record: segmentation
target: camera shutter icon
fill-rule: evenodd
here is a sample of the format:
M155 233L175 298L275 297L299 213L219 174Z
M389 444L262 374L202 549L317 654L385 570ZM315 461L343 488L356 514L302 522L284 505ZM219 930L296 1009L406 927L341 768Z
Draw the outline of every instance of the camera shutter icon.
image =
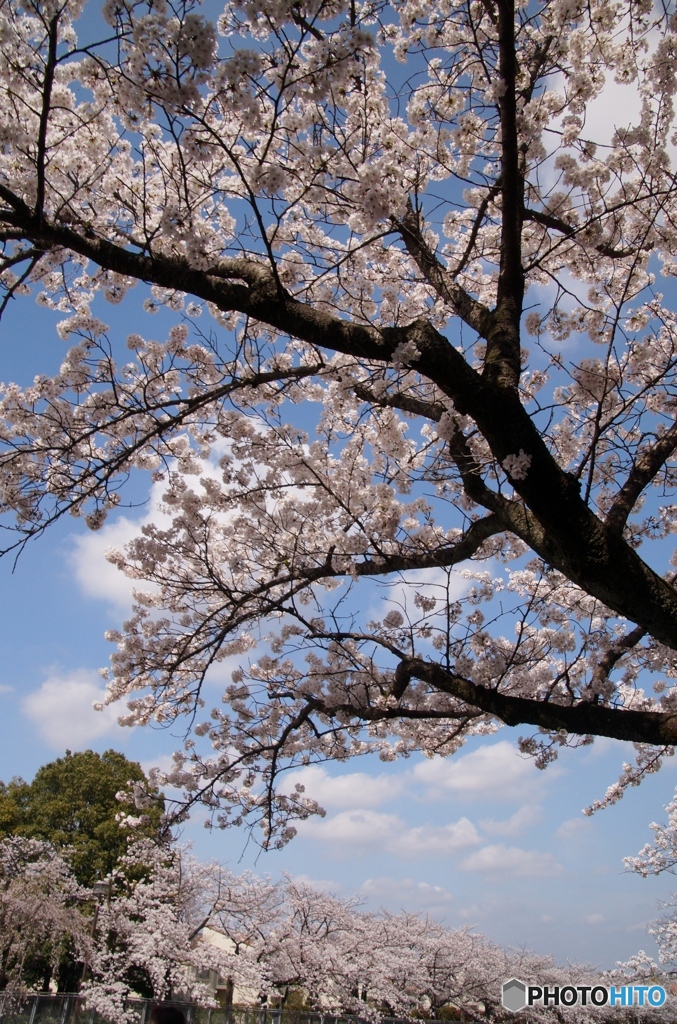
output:
M517 1012L526 1006L526 985L518 979L513 978L503 984L502 989L502 1005L507 1009L513 1012Z

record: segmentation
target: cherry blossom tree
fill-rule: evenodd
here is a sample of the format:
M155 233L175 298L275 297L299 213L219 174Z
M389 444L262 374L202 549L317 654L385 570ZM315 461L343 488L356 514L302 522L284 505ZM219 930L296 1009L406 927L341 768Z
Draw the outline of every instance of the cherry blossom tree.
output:
M137 994L160 1000L182 997L208 1004L213 1002L212 993L199 978L200 972L211 969L227 971L233 955L209 944L201 933L211 915L203 916L206 901L214 898L212 877L217 865L202 866L179 848L172 849L145 838L133 843L106 880L109 887L108 897L100 906L88 964L88 977L82 989L88 1004L108 1019L124 1024L135 1019L135 1011L127 1005L128 996Z
M90 894L76 881L68 861L47 842L19 837L0 839L0 989L10 993L22 991L31 975L35 975L35 961L39 962L43 972L50 967L57 968L65 947L75 954L83 954L87 945L88 927L81 911Z
M90 1006L119 1024L136 1018L126 1005L128 995L142 995L162 1000L178 994L208 1004L213 1002L211 991L198 978L205 968L234 973L241 984L259 976L261 970L252 965L252 957L236 958L233 952L210 944L202 931L224 904L226 878L249 893L254 887L249 879L238 879L216 864L200 864L183 849L144 838L133 840L104 881L108 894L94 910L95 893L78 883L71 861L72 850L57 851L47 841L12 836L0 839L0 992L18 998L42 979L43 964L51 955L53 968L58 968L65 952L82 970L81 990Z
M507 0L231 0L214 23L190 0L105 0L100 38L78 25L82 0L1 0L0 212L5 304L33 290L41 304L64 313L58 333L75 341L57 375L3 390L1 502L18 525L5 546L13 551L68 511L99 528L132 470L147 469L162 486L164 516L112 559L138 586L135 612L117 632L107 700L128 700L130 723L170 722L185 714L190 737L167 777L223 824L260 821L265 843L287 841L295 819L319 810L300 790L281 792L278 773L291 766L374 751L385 761L414 751L444 755L502 723L537 728L522 744L544 766L561 745L607 735L636 743L637 757L607 801L657 766L676 741L677 606L670 535L674 532L676 319L670 303L677 251L673 154L676 20L646 0L545 0L534 6ZM174 310L176 321L162 341L131 334L126 357L100 317L99 296L118 304L138 281L151 287L145 308ZM592 114L616 84L633 86L639 110L600 138ZM220 705L203 710L203 680L223 662L234 672Z
M674 873L677 865L677 800L673 800L667 805L668 818L667 823L652 823L653 841L645 845L636 856L626 857L624 861L627 869L634 871L645 877L665 872ZM677 914L673 910L649 926L648 931L656 941L658 948L658 957L660 966L642 950L626 964L619 964L619 968L639 974L643 972L647 975L665 972L669 979L673 976L677 965ZM677 895L673 894L670 900L663 904L663 909L669 910L677 905Z
M419 1017L422 1012L436 1020L442 1007L449 1007L469 1020L513 1018L500 1004L503 981L514 976L538 985L604 985L610 980L592 966L569 964L566 968L556 967L551 957L499 946L470 928L452 929L421 915L364 912L354 897L340 898L287 876L274 883L247 873L235 875L217 864L201 864L183 853L170 862L157 862L147 889L135 887L135 908L120 901L118 911L130 923L127 944L134 947L137 961L167 971L169 963L211 966L230 979L248 1002L270 1003L283 1009L290 991L302 992L308 1007L323 1013L352 1014L363 1020ZM184 929L189 920L226 935L231 945L226 948L199 941L194 929L190 943L173 939L181 917ZM109 979L108 987L98 984L98 1006L115 1020L125 1020L122 1003L117 1009L110 997L121 972L108 966L100 976ZM668 985L662 970L644 958L641 963L624 965L622 984L660 979ZM674 1021L674 1000L670 997L661 1008L636 1008L637 1020L657 1023ZM573 1011L575 1021L593 1022L617 1019L617 1010L587 1004ZM524 1020L562 1020L560 1008L536 1006L525 1012ZM161 915L140 910L152 888L155 894L150 903ZM181 983L201 997L190 972Z

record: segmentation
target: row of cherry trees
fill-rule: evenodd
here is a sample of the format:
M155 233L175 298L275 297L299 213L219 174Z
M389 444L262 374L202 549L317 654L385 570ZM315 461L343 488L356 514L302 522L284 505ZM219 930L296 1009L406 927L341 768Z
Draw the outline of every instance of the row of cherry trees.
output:
M310 1006L368 1016L408 1015L424 1009L434 1018L449 1003L470 1017L502 1017L501 983L514 975L535 984L589 984L652 979L670 987L662 969L642 953L607 978L586 967L557 968L549 957L503 948L469 928L452 930L429 918L411 914L370 913L358 909L356 899L339 899L288 877L276 882L246 873L237 876L216 863L202 864L185 852L143 839L133 843L108 878L109 888L93 916L93 891L78 884L65 854L38 840L11 837L0 841L0 951L3 986L21 993L31 958L48 948L56 960L66 947L82 965L82 989L91 1005L111 1021L127 1024L133 1015L126 1005L127 996L138 993L160 999L182 996L204 1003L213 1002L209 988L198 979L208 968L231 980L237 994L251 1002L274 999L284 1003L292 991L302 990ZM609 1008L583 1007L566 1011L568 1020L614 1019ZM666 960L674 958L674 924L657 933ZM646 1021L675 1019L671 998L661 1010L644 1010ZM559 1008L534 1011L538 1019L558 1018ZM214 944L214 930L230 941Z

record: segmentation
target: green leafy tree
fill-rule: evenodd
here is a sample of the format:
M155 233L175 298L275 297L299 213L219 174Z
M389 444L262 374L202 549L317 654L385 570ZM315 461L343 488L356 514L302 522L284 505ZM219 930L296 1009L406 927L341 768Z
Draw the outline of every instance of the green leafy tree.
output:
M141 766L112 749L101 754L89 750L76 753L70 752L39 769L31 784L18 777L7 784L0 782L0 838L11 835L47 840L56 848L71 847L70 859L78 883L90 887L95 880L108 874L127 849L127 832L120 827L119 816L122 806L116 795L139 782L145 789L147 781ZM160 794L144 808L142 825L134 833L161 840L163 803Z

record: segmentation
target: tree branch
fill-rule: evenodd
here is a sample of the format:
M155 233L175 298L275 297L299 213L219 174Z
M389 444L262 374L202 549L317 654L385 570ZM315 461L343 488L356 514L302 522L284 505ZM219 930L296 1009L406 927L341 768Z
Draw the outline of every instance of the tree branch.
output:
M382 560L366 559L356 565L355 570L358 576L384 575L392 572L452 566L471 558L488 538L504 531L505 527L499 516L491 514L472 523L456 542L420 555L388 555Z
M636 646L646 635L646 630L638 626L623 637L609 648L600 660L593 673L590 688L593 692L598 691L600 686L605 683L611 671L622 657Z
M88 499L100 498L116 475L127 470L135 454L171 433L199 410L243 390L273 383L306 378L317 373L324 364L316 364L258 373L249 378L232 378L226 383L210 391L206 390L189 398L179 398L146 404L142 411L150 417L159 414L150 426L135 435L139 406L123 406L118 414L103 422L99 422L68 438L68 442L51 450L37 445L33 453L68 466L72 450L92 447L98 452L98 447L94 442L97 434L106 433L116 436L119 429L130 423L131 439L122 441L118 449L88 463L80 475L72 474L62 486L69 498L59 505L60 493L56 490L57 507L47 518L31 523L23 530L21 540L0 550L0 556L25 545L29 537L39 536L52 524ZM0 456L0 470L8 471L15 458L22 459L26 453L25 447ZM159 418L161 412L165 417Z
M36 168L37 178L35 209L35 215L41 220L44 212L46 157L46 142L49 119L51 111L51 100L57 56L58 22L58 16L56 15L49 21L48 38L48 52L44 75L42 103L37 143Z
M614 534L620 535L635 504L641 493L654 478L677 449L677 423L674 423L657 442L638 456L633 467L618 494L606 518L607 529Z
M551 731L563 731L580 735L591 734L659 746L674 745L677 741L677 713L625 710L587 702L570 705L564 705L505 694L493 689L486 688L445 670L439 665L415 658L406 658L398 665L399 686L403 686L408 679L417 678L427 682L435 688L495 716L510 726L529 724Z
M452 276L455 278L463 271L470 258L483 220L485 216L490 203L501 190L501 178L489 189L486 195L482 200L478 208L468 239L465 249L459 262L452 272Z
M502 224L500 262L496 306L487 339L484 373L488 380L503 388L517 389L521 370L519 329L524 293L524 275L522 265L522 218L524 202L524 184L520 166L518 143L516 89L517 62L514 33L515 9L514 0L497 0L498 22L500 88L499 109L501 129L501 174L500 179Z
M357 397L370 404L384 408L395 408L439 422L447 408L442 402L431 402L400 393L378 395L366 385L358 383L352 388Z
M438 296L448 303L459 317L482 337L487 337L493 315L488 308L470 296L454 279L454 275L442 265L425 240L418 215L409 201L405 216L400 220L393 220L393 224L399 232L407 250L426 280L436 292Z
M224 260L205 271L196 270L184 257L141 255L103 239L81 235L69 228L41 223L21 199L0 183L0 195L15 211L5 217L39 247L71 249L107 269L164 287L187 292L211 302L224 311L234 310L308 343L369 360L389 363L398 344L412 342L419 353L414 367L452 399L457 410L474 418L499 465L522 450L531 459L527 473L509 480L527 506L520 512L518 503L511 503L511 514L523 516L530 529L538 526L540 556L593 596L630 621L643 625L662 643L677 650L677 592L659 576L622 539L606 528L582 499L576 482L560 468L514 390L491 381L491 375L480 376L428 320L422 318L404 326L379 329L342 319L280 291L271 272L253 259ZM495 315L458 289L468 319L484 330ZM504 515L506 506L496 507L496 497L488 507Z
M558 231L568 239L575 239L583 228L574 227L552 214L527 208L524 211L523 220L537 223L552 230ZM617 249L610 245L601 243L591 247L601 255L614 259L620 259L634 255L639 251L639 247L629 247L622 249ZM645 246L645 251L651 251L654 247L653 242ZM589 228L591 222L587 221L584 227Z

